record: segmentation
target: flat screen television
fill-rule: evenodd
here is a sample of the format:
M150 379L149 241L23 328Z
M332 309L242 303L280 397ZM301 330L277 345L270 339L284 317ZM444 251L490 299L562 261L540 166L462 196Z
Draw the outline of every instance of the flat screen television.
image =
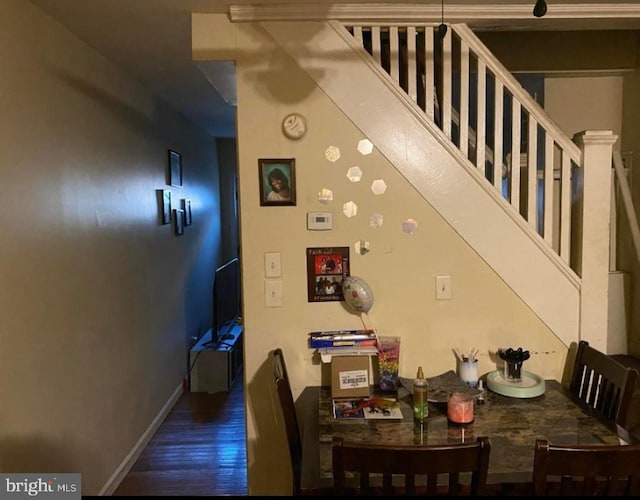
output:
M216 269L214 278L213 289L213 313L212 336L212 344L217 345L229 339L233 339L233 335L230 333L234 325L240 320L241 314L240 271L238 258L233 258Z

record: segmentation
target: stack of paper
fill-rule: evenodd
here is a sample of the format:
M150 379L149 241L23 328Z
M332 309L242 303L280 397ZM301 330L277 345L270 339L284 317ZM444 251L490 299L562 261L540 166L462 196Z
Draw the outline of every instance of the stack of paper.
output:
M377 346L376 334L374 330L369 329L365 330L344 330L309 332L308 343L310 348L327 348L346 347L350 348L369 347L373 347Z
M389 398L384 398L372 397L361 399L333 399L333 406L334 418L339 419L402 419L403 417L399 404L396 400Z

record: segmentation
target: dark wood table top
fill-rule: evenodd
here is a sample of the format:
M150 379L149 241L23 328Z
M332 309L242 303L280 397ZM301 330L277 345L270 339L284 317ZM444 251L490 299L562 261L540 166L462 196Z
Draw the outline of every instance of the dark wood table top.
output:
M476 403L473 423L462 425L450 423L446 415L446 403L429 403L429 415L423 425L413 422L410 394L400 388L398 396L403 414L403 420L334 419L332 408L332 400L329 387L307 387L301 396L309 412L302 418L304 449L302 486L313 489L330 486L332 482L331 455L331 442L334 435L349 441L399 445L454 443L473 440L480 436L489 436L492 445L489 469L489 483L509 483L530 482L533 467L534 443L537 438L544 438L559 444L619 444L622 439L633 442L624 430L601 421L591 410L581 405L558 381L546 381L545 394L532 398L512 398L486 390L485 403Z

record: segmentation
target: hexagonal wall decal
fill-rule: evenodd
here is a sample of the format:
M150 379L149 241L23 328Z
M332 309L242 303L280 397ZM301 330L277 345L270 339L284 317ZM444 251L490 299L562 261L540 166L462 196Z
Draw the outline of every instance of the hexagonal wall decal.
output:
M387 186L383 179L377 179L373 181L371 186L371 190L374 194L379 195L384 194L387 188Z
M363 173L361 169L357 166L356 166L349 168L347 172L347 178L352 182L358 182L361 180Z

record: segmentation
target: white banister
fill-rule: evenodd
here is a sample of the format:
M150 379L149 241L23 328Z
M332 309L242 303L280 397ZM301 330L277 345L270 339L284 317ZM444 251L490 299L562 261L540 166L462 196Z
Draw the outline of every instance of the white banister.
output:
M527 185L528 189L527 194L527 219L530 226L537 232L538 210L538 194L537 147L537 123L534 117L529 114L528 129L528 143L527 166L528 180Z
M477 63L477 112L476 135L476 165L484 178L486 175L485 167L486 165L485 157L486 141L486 65L482 60L478 60Z
M425 62L425 81L424 85L425 89L425 113L433 122L434 116L434 104L436 99L434 90L435 84L434 63L435 55L433 28L431 27L425 27L425 52L424 56Z
M459 119L460 141L459 147L465 158L468 158L469 142L469 47L462 39L460 50L460 108Z
M442 42L443 47L442 52L442 105L441 109L442 119L442 129L446 136L451 139L452 129L451 131L452 109L452 83L451 79L452 57L452 31L448 30Z
M600 248L608 235L609 205L601 202L611 200L610 190L603 194L602 189L610 185L612 143L617 139L608 131L585 132L574 138L580 147L561 131L535 101L465 25L451 25L443 38L434 23L394 23L378 21L345 25L334 21L327 23L322 44L332 41L333 49L318 47L341 74L341 80L316 82L354 119L362 120L358 125L389 158L394 158L394 164L440 211L496 269L541 316L566 344L579 336L604 350L607 344L606 305L608 261L602 266L601 257L608 254L608 248ZM535 272L529 274L496 257L500 254L479 231L479 225L470 223L481 206L489 210L486 200L476 196L470 185L476 185L495 202L496 213L513 221L516 227L501 226L500 233L502 241L508 234L523 247L537 247L539 255L527 254L528 263L536 260ZM440 168L453 158L470 177L456 177L455 190L461 190L466 182L475 199L464 206L446 204L441 191L425 181L425 168ZM407 164L406 150L396 151L396 144L387 142L389 131L366 121L374 109L383 114L391 109L410 118L403 127L416 126L412 146L423 155ZM356 91L343 86L357 76L354 64L360 64L358 75L365 68L379 79L366 85L376 89L374 101L366 100ZM293 25L283 27L269 25L269 31L282 39L282 43L303 67L309 59L308 53L291 41ZM427 160L433 148L444 148L451 156L439 156L437 166ZM608 157L608 176L602 180L603 157ZM546 293L539 293L539 282L552 283ZM332 57L338 50L354 57L336 59ZM390 91L400 107L392 106L386 91ZM446 175L453 175L452 165L448 165ZM567 293L567 299L560 298L560 289ZM534 279L536 291L528 287ZM365 103L370 112L363 115ZM305 36L301 26L299 36Z
M553 229L554 209L553 211L554 203L554 142L553 137L549 134L545 134L544 182L543 197L544 202L543 219L543 236L546 242L551 246L553 245L553 237L554 233Z
M634 247L637 260L640 264L640 228L634 207L630 190L622 159L620 152L616 150L613 153L613 165L618 184L619 189L626 215L630 225L629 229Z
M511 178L510 187L510 200L511 204L517 213L520 213L520 175L521 171L520 166L521 165L520 158L521 145L519 141L512 140L511 152L510 173ZM512 102L512 137L521 137L521 112L520 103L514 99Z
M494 84L494 132L493 157L492 161L493 165L493 183L496 190L501 191L502 181L503 151L503 129L502 125L503 121L504 105L504 95L502 82L496 78Z
M563 151L561 155L561 163L560 214L560 231L559 254L564 261L568 264L570 263L571 247L571 179L572 164L569 156Z
M347 27L358 44L370 53L382 69L381 54L390 54L383 68L399 88L436 124L499 195L508 201L516 212L540 238L542 243L558 254L566 265L573 265L570 258L571 234L571 213L566 204L572 197L570 174L560 175L565 160L569 169L573 164L580 166L580 150L553 122L507 70L489 52L465 25L450 25L443 38L436 26L427 24L412 25L378 22L367 25L351 25Z

